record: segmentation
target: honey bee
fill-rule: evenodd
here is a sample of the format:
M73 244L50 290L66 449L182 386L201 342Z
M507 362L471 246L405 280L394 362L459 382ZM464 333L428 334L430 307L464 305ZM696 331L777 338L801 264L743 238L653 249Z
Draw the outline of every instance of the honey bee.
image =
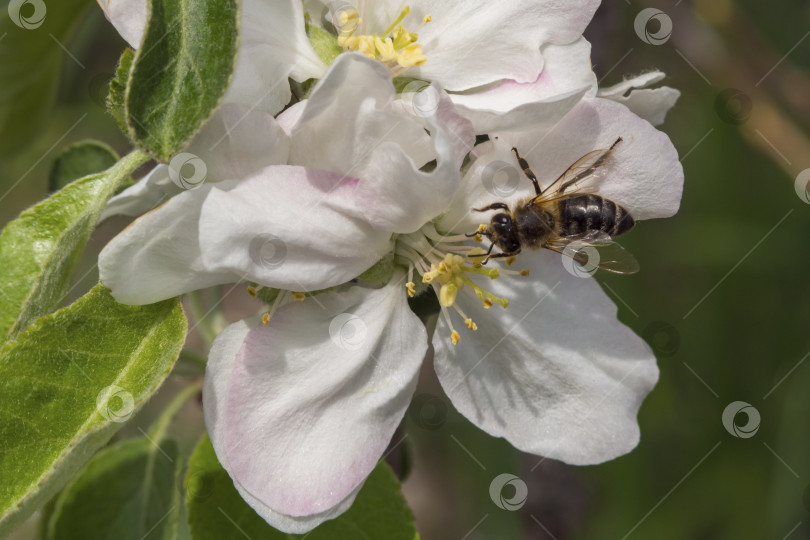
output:
M484 258L481 264L486 264L490 259L516 256L524 248L537 249L546 248L573 258L576 262L618 274L631 274L638 271L639 265L633 256L611 239L632 230L636 221L625 208L610 199L583 189L580 184L597 176L617 145L623 140L620 136L609 148L591 151L575 162L545 190L541 189L535 174L516 148L512 149L524 174L534 184L535 196L519 201L512 210L506 202L496 202L473 211L502 210L491 217L490 225L466 236L471 237L480 234L491 241L488 252L472 256ZM501 253L491 253L495 245L500 249Z

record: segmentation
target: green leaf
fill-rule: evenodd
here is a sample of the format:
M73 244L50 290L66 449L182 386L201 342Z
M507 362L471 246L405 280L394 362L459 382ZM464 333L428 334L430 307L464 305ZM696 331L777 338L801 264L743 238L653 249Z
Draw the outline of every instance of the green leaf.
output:
M126 122L125 99L126 88L135 53L132 49L126 47L121 56L116 71L115 76L110 82L108 95L106 99L107 110L113 117L118 125L124 133L129 134Z
M54 192L60 190L75 180L96 173L100 173L114 166L119 159L117 153L106 144L92 140L85 140L73 144L62 150L55 160L49 179L49 191Z
M283 533L271 527L245 503L236 490L230 477L218 462L210 439L206 434L191 457L186 477L187 501L192 536L193 540L238 540L246 537L267 540L301 539L305 537L309 540L356 540L360 538L396 540L414 540L416 533L413 516L401 493L399 484L393 472L384 462L380 462L368 478L350 509L339 517L324 523L306 535L295 535Z
M74 304L55 313L41 318L0 349L0 440L4 446L0 458L0 538L17 525L58 491L156 390L169 373L184 341L187 325L178 299L174 299L147 306L129 306L118 304L103 286L99 285Z
M106 448L93 457L81 474L68 485L59 496L53 516L48 525L47 540L88 540L99 539L134 540L175 538L178 528L181 504L180 488L183 463L176 442L166 437L168 426L185 403L199 392L199 385L193 385L181 392L164 411L145 437L125 441Z
M136 52L126 94L127 123L133 139L156 158L165 162L188 142L208 118L220 101L231 78L237 50L237 28L238 14L235 0L150 0L151 14L142 46Z
M11 339L35 319L55 309L63 300L68 290L70 279L82 250L107 200L122 181L136 168L149 158L141 152L133 152L106 172L85 177L67 186L47 199L22 213L20 217L7 225L0 235L0 260L5 265L0 280L0 338Z
M40 14L34 8L36 3L15 0L13 4L5 1L0 21L0 61L0 155L12 155L25 148L52 118L52 109L56 97L62 62L67 55L61 46L69 46L69 40L85 13L95 7L85 0L65 0L40 2Z

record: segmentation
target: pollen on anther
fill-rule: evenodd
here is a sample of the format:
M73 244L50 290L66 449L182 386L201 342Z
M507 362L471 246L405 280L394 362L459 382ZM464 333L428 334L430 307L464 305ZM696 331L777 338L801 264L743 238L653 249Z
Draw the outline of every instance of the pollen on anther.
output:
M426 24L432 21L432 18L429 14L425 16L423 20L423 24Z
M408 282L407 284L406 282L406 287L409 297L413 298L415 295L415 284L412 282Z
M520 271L520 275L524 277L528 277L530 274L530 273L529 269L525 269Z
M258 297L257 296L257 292L256 288L252 286L248 286L247 289L248 295L254 298Z
M264 313L262 316L262 325L266 326L269 322L270 321L270 317L269 313Z
M516 261L516 257L512 256L507 258L506 257L505 263L506 261L507 266L511 267L514 262Z
M486 298L483 301L483 306L485 309L489 309L492 307L493 303L492 299Z
M460 335L457 331L453 330L451 334L451 339L453 346L457 345L460 339Z
M477 324L470 318L465 319L465 323L470 330L475 331L478 329Z
M293 298L296 301L302 302L306 298L306 294L302 292L292 292Z

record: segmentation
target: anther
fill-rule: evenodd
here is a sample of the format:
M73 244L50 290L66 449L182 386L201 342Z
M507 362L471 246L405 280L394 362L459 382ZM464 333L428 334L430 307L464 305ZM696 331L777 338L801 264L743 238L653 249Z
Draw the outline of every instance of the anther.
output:
M475 331L478 329L477 324L470 318L465 319L465 323L467 326L471 331Z
M406 287L409 297L413 298L415 295L415 284L412 282L408 282L407 284L406 282Z
M299 302L303 302L306 297L306 294L302 292L292 292L293 298L294 300Z
M250 297L256 298L257 296L257 291L255 287L251 286L247 286L247 291Z
M262 316L262 325L265 326L269 323L270 319L270 314L268 313L264 313Z
M457 331L453 330L451 334L451 339L453 346L457 345L460 339L460 335Z

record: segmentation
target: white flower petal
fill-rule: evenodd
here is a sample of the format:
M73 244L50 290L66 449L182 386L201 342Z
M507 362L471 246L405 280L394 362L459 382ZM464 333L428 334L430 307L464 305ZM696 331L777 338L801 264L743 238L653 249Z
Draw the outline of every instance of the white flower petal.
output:
M184 190L171 181L168 165L160 164L155 167L143 178L131 186L109 199L99 219L100 222L115 215L138 216L156 207Z
M133 49L136 49L140 47L143 36L148 19L148 0L96 0L104 12L106 17Z
M541 50L546 63L536 81L522 84L512 80L503 80L486 87L459 94L452 94L451 98L465 116L472 120L476 133L485 133L536 128L537 124L556 122L575 105L580 97L591 97L596 93L597 83L590 62L590 44L583 37L569 45L547 45Z
M362 216L361 198L357 193L358 179L326 171L290 166L275 166L242 180L233 189L213 189L203 204L199 228L202 261L206 267L215 272L230 271L236 278L286 290L309 291L322 289L344 283L356 277L374 264L391 249L391 233L373 228Z
M494 293L509 298L510 304L506 310L497 305L488 310L481 309L481 302L466 290L459 295L460 306L479 325L476 332L463 331L458 346L450 344L449 329L442 319L439 324L434 339L436 369L443 387L457 409L475 424L494 436L504 437L520 450L579 465L599 463L626 453L636 446L639 439L639 429L636 418L641 402L657 382L658 372L654 355L646 344L616 318L616 307L594 280L575 277L564 270L560 254L544 251L520 255L518 263L532 271L529 278L502 278L485 284Z
M663 123L669 110L674 106L680 96L679 91L669 87L646 88L666 77L663 72L649 72L610 87L599 90L597 96L606 98L624 104L634 113L656 126Z
M338 57L318 84L305 104L291 133L292 141L290 163L332 171L358 177L358 171L368 160L377 147L387 142L396 144L420 167L436 157L430 138L418 122L408 116L396 113L391 107L395 94L390 71L379 62L358 53L347 53Z
M198 225L202 203L213 186L204 186L198 189L181 193L173 197L164 205L140 218L108 243L99 255L99 273L102 282L119 302L132 305L144 305L167 299L189 291L239 280L230 272L219 272L208 269L201 260Z
M471 123L459 114L446 94L434 84L422 91L432 95L435 102L434 109L423 120L431 135L431 139L438 159L435 168L429 172L420 171L418 165L395 144L385 143L375 148L367 161L358 172L362 179L358 186L358 196L362 201L365 217L376 227L398 233L411 233L444 212L459 187L459 166L474 144L475 136Z
M387 446L409 403L427 346L426 330L409 308L400 279L378 290L354 288L342 293L326 293L303 303L294 302L279 309L266 327L259 324L246 333L244 324L225 335L223 345L216 344L210 357L204 397L207 424L216 452L241 492L251 495L253 508L274 526L288 532L304 533L325 519L336 506L347 507ZM237 350L234 337L244 336L242 347Z
M513 205L519 199L535 194L532 185L519 168L511 149L514 145L529 163L543 187L547 186L583 155L600 148L608 148L619 136L623 138L604 167L603 174L592 183L583 183L583 187L593 185L596 192L622 205L638 220L667 217L676 213L679 207L683 185L683 170L674 147L668 137L622 105L605 99L582 99L576 107L550 130L539 130L520 133L500 133L498 140L493 140L493 151L475 161L466 174L450 209L439 224L442 231L470 232L490 214L471 214L470 209L501 200Z
M106 246L99 257L101 279L120 303L146 304L212 285L242 281L252 281L263 285L291 290L307 291L323 289L349 281L373 265L391 249L391 233L373 229L362 217L355 191L357 180L328 172L284 165L269 167L241 180L221 182L177 195L160 208L139 218Z
M425 65L408 70L408 76L440 83L445 90L459 91L485 85L505 78L525 84L536 81L543 67L542 45L549 43L564 44L577 40L599 6L597 0L579 0L564 2L553 0L514 0L495 2L480 0L449 1L445 0L415 0L410 2L411 14L403 23L410 31L417 31L427 60ZM403 2L382 2L370 2L365 14L369 19L367 30L380 33L399 15ZM422 18L429 13L433 21L421 27Z
M306 35L301 0L275 0L271 3L264 0L244 0L242 7L242 15L240 19L240 38L239 53L233 79L224 98L225 102L238 103L251 108L257 108L271 114L277 114L291 99L288 76L300 82L310 78L323 76L326 67L315 52Z
M206 426L212 441L223 439L224 423L217 420L220 414L217 397L226 395L229 387L235 359L251 329L259 323L255 320L243 320L228 326L218 335L213 344L209 356L212 360L206 366L203 400ZM361 486L332 508L319 514L302 517L289 516L274 511L247 490L238 482L233 483L242 498L264 518L278 529L291 532L299 532L306 531L325 521L333 518L348 510ZM218 460L227 471L231 470L227 454L221 451L215 445Z
M232 104L223 104L214 113L184 151L202 159L204 180L194 181L209 183L248 176L266 166L287 163L290 141L273 117L263 112ZM182 183L179 176L172 182L169 165L160 164L139 182L109 200L101 217L102 220L115 215L136 216L154 208L190 186ZM175 168L183 164L179 162L171 164ZM185 174L181 171L171 171L177 174ZM195 166L192 174L198 174Z

